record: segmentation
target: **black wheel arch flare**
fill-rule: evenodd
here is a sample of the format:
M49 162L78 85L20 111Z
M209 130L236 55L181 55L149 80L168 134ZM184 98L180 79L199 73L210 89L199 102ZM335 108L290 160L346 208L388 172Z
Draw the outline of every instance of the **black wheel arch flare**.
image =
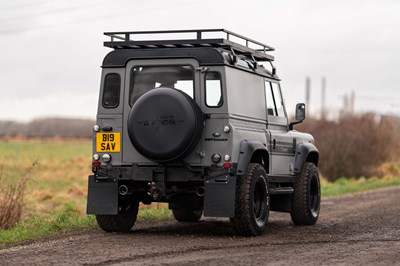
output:
M264 163L265 170L268 174L269 154L267 147L259 141L251 140L243 140L240 146L238 162L237 168L236 175L245 175L248 167L251 162L263 164Z

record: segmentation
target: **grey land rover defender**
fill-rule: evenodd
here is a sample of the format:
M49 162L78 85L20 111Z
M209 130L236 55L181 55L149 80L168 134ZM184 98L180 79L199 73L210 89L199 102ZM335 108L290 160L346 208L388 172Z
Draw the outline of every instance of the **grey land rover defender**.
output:
M274 59L270 54L272 47L224 29L200 30L121 32L109 32L104 34L112 38L103 45L114 49L104 58L96 124L93 129L93 175L89 175L87 213L96 215L98 226L105 231L129 231L133 228L139 209L139 203L167 202L178 222L198 222L202 215L209 217L229 217L237 235L258 235L264 232L270 211L289 212L294 224L311 225L317 222L320 206L320 185L318 169L319 154L311 135L294 131L293 126L305 119L305 104L296 104L295 122L289 122L276 70L272 63Z

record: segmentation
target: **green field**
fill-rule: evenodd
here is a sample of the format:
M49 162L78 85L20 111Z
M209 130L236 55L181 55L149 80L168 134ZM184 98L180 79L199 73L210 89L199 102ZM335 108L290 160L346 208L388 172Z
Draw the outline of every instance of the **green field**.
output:
M73 205L79 214L84 214L85 204L87 177L91 172L90 160L91 156L91 141L87 140L11 140L7 141L0 141L0 169L2 169L2 178L3 182L12 182L27 174L30 169L30 180L28 183L23 217L26 218L50 215L51 216L60 212L67 203L68 206ZM36 166L32 168L33 162L36 162Z
M77 229L88 229L97 228L94 216L86 216L87 177L91 172L91 163L92 145L91 140L56 140L52 139L46 140L26 140L12 139L10 140L0 140L0 166L1 180L3 187L7 184L17 181L24 176L29 175L25 197L22 219L20 223L10 230L0 230L0 247L25 240L40 238ZM173 218L171 212L167 209L165 204L154 204L149 207L142 206L137 220L152 220Z
M43 237L78 229L91 229L96 228L94 217L85 215L87 188L87 177L91 172L91 140L82 140L78 139L64 140L51 139L47 140L33 140L11 139L9 140L0 140L0 156L1 186L16 181L23 176L29 175L23 210L22 221L11 230L0 230L0 247L21 241ZM385 166L388 174L382 178L368 178L350 179L340 178L334 183L329 183L322 178L322 197L330 196L363 191L377 188L400 185L400 164L389 164ZM165 204L154 205L149 208L141 208L138 220L159 219L172 219L171 212L167 209ZM36 166L32 167L33 162L37 162Z

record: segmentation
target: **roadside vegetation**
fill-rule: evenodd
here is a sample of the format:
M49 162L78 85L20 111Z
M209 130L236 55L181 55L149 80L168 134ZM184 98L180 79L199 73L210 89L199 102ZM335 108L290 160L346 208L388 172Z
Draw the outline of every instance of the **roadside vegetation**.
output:
M79 138L42 138L30 139L13 137L0 139L0 248L25 241L62 234L76 230L98 230L94 216L86 216L87 177L91 172L91 140ZM358 117L349 117L335 121L309 119L295 128L313 134L320 152L320 162L322 197L339 195L392 186L400 186L400 129L399 122L374 117L368 114ZM150 206L141 206L137 222L172 219L172 215L166 204L154 204Z
M56 138L38 139L10 138L0 140L0 248L15 243L70 232L77 229L84 230L89 230L97 228L94 216L86 216L87 177L91 172L91 139L64 139ZM154 204L150 206L141 206L137 222L172 219L172 214L165 204Z
M27 181L28 183L30 172L35 165L35 163L29 168L23 177L7 184L4 182L2 182L2 173L0 173L0 228L3 229L10 229L21 220L24 197Z
M352 193L360 192L387 187L400 186L400 176L385 176L380 178L378 177L373 177L369 178L361 177L357 179L355 178L350 178L350 179L342 177L333 182L322 180L321 189L321 194L323 197L336 196ZM400 165L396 166L400 168Z
M354 177L358 178L362 176L369 177L375 176L382 177L387 173L387 169L382 169L382 166L389 163L395 166L399 161L400 155L400 117L378 116L371 113L366 114L356 115L345 114L337 120L331 120L308 118L302 123L295 126L296 130L307 132L313 135L320 154L320 160L319 169L322 175L328 180L332 182L343 177L349 178Z
M11 244L47 237L52 237L63 234L72 232L79 229L80 231L89 230L95 230L97 226L94 215L84 215L78 214L76 207L71 204L65 204L63 210L51 216L44 216L44 215L23 220L10 229L6 230L0 230L0 248L5 247ZM172 213L167 207L167 205L154 205L151 207L142 207L138 215L138 222L148 222L172 219Z

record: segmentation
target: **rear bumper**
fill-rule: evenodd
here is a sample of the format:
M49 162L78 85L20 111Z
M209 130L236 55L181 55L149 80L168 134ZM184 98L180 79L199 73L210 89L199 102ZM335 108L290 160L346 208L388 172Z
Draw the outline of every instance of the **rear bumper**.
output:
M178 199L176 196L194 193L193 187L204 186L204 196L198 196L199 200L203 201L204 215L212 217L233 217L235 208L236 176L227 173L217 174L214 170L213 175L186 176L186 179L179 178L170 178L176 175L166 175L169 169L163 169L146 167L139 173L145 174L146 178L137 179L133 178L129 179L125 179L121 178L117 179L111 176L98 176L92 175L88 177L88 187L87 214L108 215L113 215L118 214L119 202L124 196L119 195L119 185L126 184L133 192L133 197L140 201L148 203L155 201L173 202ZM145 186L149 183L157 187L162 196L156 200L149 197L149 193L146 193ZM176 174L173 170L171 174ZM179 185L183 186L179 190Z
M171 166L169 165L166 167L162 165L156 166L141 166L134 164L127 166L119 166L109 165L106 167L99 167L94 170L95 176L102 177L102 176L116 180L121 180L144 181L150 182L154 180L155 173L163 172L165 176L166 181L177 182L198 181L202 181L226 174L232 175L235 171L235 165L229 169L224 169L223 167L207 166L187 166L177 165Z

